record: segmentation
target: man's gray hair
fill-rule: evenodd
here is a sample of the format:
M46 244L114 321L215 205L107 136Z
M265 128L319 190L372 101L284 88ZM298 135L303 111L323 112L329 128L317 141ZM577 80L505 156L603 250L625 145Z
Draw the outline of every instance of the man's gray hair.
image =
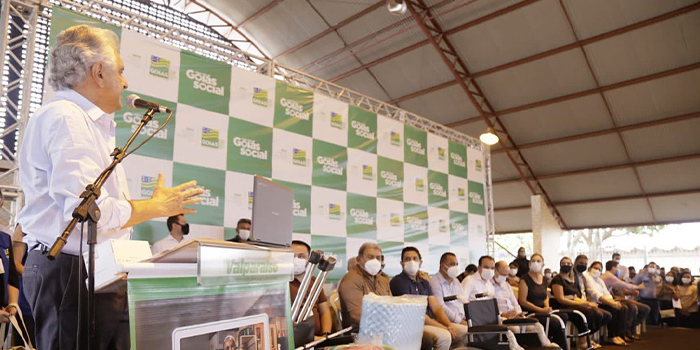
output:
M52 50L50 56L50 70L49 83L54 90L72 89L86 78L91 67L96 63L101 62L108 66L116 66L116 58L113 49L118 49L119 38L113 31L84 25L78 25L66 29L57 36L56 46Z
M366 249L378 249L381 253L381 249L380 246L375 243L371 242L367 242L363 244L362 244L358 252L358 257L363 257Z

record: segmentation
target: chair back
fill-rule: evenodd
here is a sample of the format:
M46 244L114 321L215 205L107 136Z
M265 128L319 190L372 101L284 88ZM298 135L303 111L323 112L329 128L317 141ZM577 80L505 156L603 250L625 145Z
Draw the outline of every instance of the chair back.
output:
M469 326L492 325L500 324L500 320L497 301L496 299L485 299L481 300L475 300L468 303L464 304L465 316L469 325Z
M332 331L336 332L342 329L342 321L341 304L339 299L339 295L337 289L332 291L328 300L329 305L332 312L331 313Z

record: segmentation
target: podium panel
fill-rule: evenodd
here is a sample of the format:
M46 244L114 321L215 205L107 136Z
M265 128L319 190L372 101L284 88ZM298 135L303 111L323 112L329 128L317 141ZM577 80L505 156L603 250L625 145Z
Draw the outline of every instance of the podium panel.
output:
M236 349L265 350L290 350L294 348L293 337L288 336L291 329L289 284L290 273L286 261L291 264L293 254L290 250L262 248L232 243L196 240L167 253L154 256L150 261L156 261L151 267L129 271L128 288L132 349L166 350L187 349L223 349L231 345ZM220 256L226 256L225 249L229 250L230 259L252 263L266 255L275 257L268 264L280 264L285 266L267 269L264 278L256 279L248 275L236 277L237 269L221 269L222 273L232 273L218 279L223 284L217 285L211 283L214 279L210 274L208 283L201 284L201 266L196 261L196 255L213 250ZM167 263L157 261L172 261Z

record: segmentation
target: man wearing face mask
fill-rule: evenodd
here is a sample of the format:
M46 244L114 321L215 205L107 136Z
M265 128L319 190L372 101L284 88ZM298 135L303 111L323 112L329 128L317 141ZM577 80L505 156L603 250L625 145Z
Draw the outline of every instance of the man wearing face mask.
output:
M660 322L660 306L658 296L658 289L662 282L661 277L658 273L658 265L651 261L648 266L641 270L635 277L633 283L638 285L642 282L644 289L640 291L639 298L639 302L640 302L652 308L647 319L647 323L651 325L658 325Z
M160 240L153 245L152 250L154 254L173 248L180 244L183 240L184 236L189 234L189 225L183 214L172 216L167 219L166 224L170 234L166 237Z
M343 324L343 328L351 326L354 328L359 329L362 307L362 298L367 294L372 293L382 296L390 296L391 293L388 280L382 276L377 276L381 268L381 263L380 261L382 253L381 249L376 243L368 242L362 245L359 249L357 259L357 264L354 269L350 271L344 276L339 285L338 290L341 305Z
M252 221L246 218L242 218L238 221L236 229L237 234L234 238L227 240L231 242L244 243L248 243L251 239L251 229Z
M444 300L445 297L458 296L463 295L463 289L461 284L456 278L461 272L458 265L458 260L455 254L450 252L445 252L440 259L440 270L430 280L430 284L432 292L436 299L451 322L467 326L463 304L458 300L454 300L446 302Z
M470 301L485 298L491 299L495 296L493 284L490 281L493 277L495 273L495 262L493 258L489 256L482 256L479 260L478 272L468 277L461 283L464 290L464 296Z
M622 280L626 282L631 283L633 279L630 278L628 269L620 263L621 259L621 255L619 253L615 252L612 256L612 261L613 261L617 262L618 266L618 270L617 270L619 275L617 277Z
M294 253L294 278L290 283L290 290L291 302L293 303L296 298L301 285L301 281L304 275L311 250L310 246L306 242L295 240L291 244L291 248ZM331 332L332 322L330 310L325 293L322 289L318 298L312 309L315 326L315 334L320 335L326 335ZM314 285L315 277L311 277L310 285ZM307 292L305 300L309 297Z
M520 247L518 251L518 255L517 258L512 262L517 265L518 269L517 273L517 277L521 277L529 271L529 261L526 257L525 247Z
M445 313L442 307L433 295L432 289L428 281L419 276L419 270L422 264L422 258L417 248L411 246L403 248L401 256L401 264L403 269L402 273L396 276L391 280L390 284L392 295L396 296L407 295L419 295L428 296L428 307L426 311L425 323L423 337L423 347L430 348L437 350L448 350L453 347L463 345L463 338L467 331L467 327L464 325L452 323Z

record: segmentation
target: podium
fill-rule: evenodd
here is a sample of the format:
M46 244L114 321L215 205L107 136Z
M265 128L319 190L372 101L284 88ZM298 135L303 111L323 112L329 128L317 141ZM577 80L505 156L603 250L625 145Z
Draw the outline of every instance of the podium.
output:
M290 312L289 282L293 272L293 252L288 249L269 248L207 239L197 239L153 256L147 263L130 266L127 280L131 342L131 350L218 349L271 350L290 350L294 348Z

